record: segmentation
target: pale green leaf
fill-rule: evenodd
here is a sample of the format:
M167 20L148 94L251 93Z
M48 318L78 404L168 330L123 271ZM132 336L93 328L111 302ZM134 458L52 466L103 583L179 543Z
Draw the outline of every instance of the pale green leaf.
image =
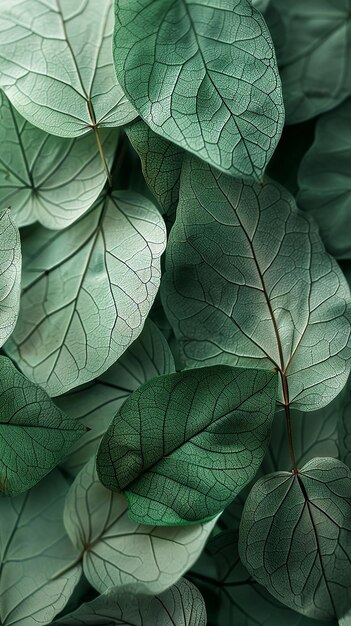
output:
M19 309L21 276L21 252L19 232L12 217L9 209L0 210L0 346L2 346L11 334L16 324Z
M99 0L98 8L94 0L44 0L6 0L0 6L0 44L1 50L0 85L14 106L29 122L50 133L65 137L75 137L86 133L98 127L111 127L123 125L136 117L136 112L126 98L116 79L113 64L111 46L113 27L113 0Z
M313 215L319 226L321 235L328 250L337 258L351 258L351 239L349 230L350 218L351 186L350 178L351 156L351 144L349 136L349 131L351 123L351 99L348 99L345 103L320 118L317 122L315 132L315 140L312 146L303 159L300 165L298 180L300 190L296 200L300 207Z
M149 200L131 192L114 192L100 198L92 210L64 231L54 232L38 227L23 242L24 265L23 286L20 315L15 331L6 346L6 351L28 377L42 386L52 395L58 395L99 376L116 361L140 333L159 286L160 276L160 258L165 246L165 226L160 213Z
M97 466L99 477L105 486L114 491L123 491L128 499L131 518L139 522L161 525L190 524L210 519L221 511L254 476L263 458L268 444L276 399L277 382L275 372L222 366L216 366L171 374L153 379L135 391L121 408L103 438L98 451Z
M197 588L186 579L182 579L168 590L155 597L122 595L118 593L118 588L102 595L90 603L83 605L73 613L55 622L59 626L156 626L202 626L206 626L206 612L203 599Z
M38 221L48 228L58 229L67 227L90 208L98 196L106 180L106 176L93 134L84 137L73 139L61 138L50 135L30 124L15 110L4 94L0 94L0 201L3 206L11 206L11 214L19 227ZM111 166L118 139L118 131L101 130L101 141L107 164Z
M179 342L183 363L188 367L211 365L217 363L266 368L276 367L287 381L288 392L279 391L280 401L293 403L299 410L310 411L325 406L339 393L345 384L350 370L350 294L348 285L336 261L326 253L315 224L308 215L297 210L293 197L278 184L268 180L260 185L238 181L225 175L192 157L184 161L176 223L171 232L166 255L166 271L161 293L164 306Z
M351 472L342 462L329 458L316 458L305 465L298 473L280 472L263 477L254 486L246 502L241 522L239 548L240 556L249 573L274 596L286 605L303 614L316 619L329 620L343 616L350 606L351 594Z
M26 494L13 498L0 498L0 626L35 626L47 624L65 607L81 576L81 566L75 562L77 554L65 532L62 519L64 498L68 488L67 484L59 472L55 472Z
M44 390L24 377L6 357L0 355L0 495L16 495L29 489L54 468L66 454L76 440L80 438L85 430L84 425L70 418L57 408Z
M74 445L62 466L71 474L76 475L90 458L97 450L100 439L109 426L112 419L130 394L141 385L151 378L175 371L173 358L167 343L162 334L148 318L141 334L116 363L110 367L107 371L94 381L63 396L56 398L55 403L72 418L88 426L90 430Z
M95 460L93 457L78 475L67 496L64 517L65 527L75 547L83 552L83 570L90 583L100 592L116 586L140 593L156 594L162 592L175 583L192 565L199 555L216 520L206 524L186 527L161 528L136 524L127 516L127 503L123 496L109 491L99 482L95 469Z
M316 0L312 2L304 0L271 0L268 10L265 14L276 48L282 83L287 122L292 124L306 120L335 107L351 94L351 66L348 61L351 51L350 40L351 24L350 20L351 0Z
M180 0L176 3L171 0L117 0L114 46L114 55L117 77L134 106L153 131L219 168L234 175L251 177L261 175L278 141L284 118L279 74L277 69L273 45L264 19L248 0Z

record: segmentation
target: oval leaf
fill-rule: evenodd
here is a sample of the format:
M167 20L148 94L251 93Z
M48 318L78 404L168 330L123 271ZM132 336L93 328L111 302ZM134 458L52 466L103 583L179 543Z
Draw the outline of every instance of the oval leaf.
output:
M49 133L65 137L75 137L86 133L98 127L114 127L127 123L136 117L136 112L126 98L115 77L111 49L113 25L113 0L99 0L98 10L95 0L88 0L73 3L69 0L29 0L6 0L0 10L0 42L1 52L0 85L14 106L28 121Z
M162 592L175 583L192 565L199 555L216 521L205 524L183 528L161 528L136 524L127 516L127 504L123 496L113 493L102 486L98 479L95 469L95 461L93 457L78 475L67 496L64 514L65 527L75 547L83 552L83 570L90 583L101 593L114 586L118 586L119 590L123 588L139 593L156 594Z
M15 331L6 346L6 351L28 377L44 387L50 395L58 395L99 376L115 362L140 333L159 286L160 276L160 258L165 246L165 227L161 215L151 202L133 192L114 192L99 199L94 209L69 228L58 233L38 227L23 243L25 267L20 315Z
M62 520L64 498L69 487L59 472L55 472L28 493L14 498L0 498L0 626L36 626L49 623L65 607L77 584L81 575L81 566L76 563L77 555L65 532Z
M101 438L119 409L130 394L142 384L151 378L175 371L174 361L167 343L162 334L151 320L147 319L141 334L116 363L98 378L90 383L67 394L56 398L55 403L72 418L88 426L90 430L86 433L74 445L62 465L70 474L76 475L96 452Z
M203 599L197 588L186 579L182 579L168 590L155 597L132 596L119 594L117 589L106 593L89 603L83 605L73 613L62 618L54 623L58 626L153 626L200 626L206 626L206 612Z
M241 559L251 575L260 583L264 585L272 595L291 608L312 618L326 620L341 617L351 605L351 471L337 459L317 458L306 464L298 474L283 472L268 475L257 482L247 499L241 522L239 549Z
M182 360L187 368L218 363L243 366L277 368L288 383L288 393L280 389L279 401L294 403L299 410L310 411L325 406L342 390L350 371L350 294L348 285L336 261L325 252L316 226L309 216L297 210L293 197L277 183L268 181L259 185L238 181L215 170L193 157L184 163L176 222L171 232L166 257L166 272L162 288L163 303L180 345Z
M11 495L17 495L29 489L54 468L67 453L74 442L81 437L86 428L80 423L65 415L52 401L43 389L30 381L18 371L9 359L0 356L0 447L1 451L0 464L0 494Z
M0 210L0 347L4 344L13 331L16 324L19 309L20 297L21 275L21 252L19 232L12 218L9 209Z
M276 399L276 377L274 372L218 366L181 372L156 378L141 387L131 395L112 422L100 445L97 458L98 475L103 484L114 491L123 491L128 499L131 518L139 522L162 525L187 524L207 520L219 513L254 476L262 460L267 447Z
M223 6L220 1L166 0L117 0L114 55L117 76L127 95L142 117L155 132L221 169L235 175L251 177L262 173L278 141L284 118L279 75L276 65L274 49L263 16L246 0L231 0Z
M0 156L0 202L4 205L11 205L12 214L18 226L22 226L38 221L48 228L58 229L67 227L90 208L98 196L106 180L106 174L101 162L94 134L76 139L59 138L48 134L27 122L13 107L4 95L0 93L0 141L2 148ZM101 134L101 141L107 164L111 166L118 139L118 131L104 130Z

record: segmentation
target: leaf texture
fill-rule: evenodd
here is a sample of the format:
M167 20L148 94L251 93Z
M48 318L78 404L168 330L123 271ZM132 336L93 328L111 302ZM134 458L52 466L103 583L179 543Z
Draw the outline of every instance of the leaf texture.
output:
M55 622L59 626L156 626L206 626L206 612L204 602L200 593L194 585L185 579L182 579L168 590L156 597L134 596L118 595L118 589L107 592L91 602L82 606L73 613Z
M175 584L197 559L216 521L205 524L183 528L161 528L136 524L127 516L127 504L123 496L111 492L101 485L95 472L95 461L93 457L76 478L67 496L64 515L64 521L67 532L76 548L83 551L83 570L89 582L101 593L115 586L122 590L150 594L158 594Z
M351 471L342 463L334 459L316 458L306 464L298 474L283 472L268 475L257 482L247 499L241 522L239 547L240 557L251 575L279 600L295 610L312 618L324 620L342 617L350 605L351 581L351 503L350 499L351 481Z
M293 197L278 184L268 180L260 185L235 180L215 170L198 160L191 158L184 163L176 222L171 232L166 255L166 269L161 292L164 306L178 340L183 364L187 367L210 365L217 363L266 368L276 367L288 382L289 402L304 411L316 410L328 404L345 385L350 369L350 296L348 286L335 260L326 253L315 224L309 216L297 210ZM287 400L281 388L279 398L284 404Z
M13 331L18 317L20 297L21 275L21 267L22 261L19 231L14 222L9 209L0 210L0 347L4 344Z
M160 257L164 249L166 236L164 223L157 209L145 198L131 192L115 192L100 198L92 210L68 229L58 232L49 231L39 227L23 243L25 266L20 315L15 331L6 346L7 353L30 379L43 386L50 395L58 395L99 376L117 360L140 333L159 286L160 276Z
M349 228L350 216L351 186L349 175L351 163L351 142L349 136L349 130L351 122L351 99L348 99L344 104L319 118L316 125L314 143L301 162L298 176L299 190L297 201L300 207L306 211L311 213L318 223L323 240L329 252L337 258L351 258L351 248Z
M284 118L279 74L277 69L273 45L263 17L247 0L203 0L199 3L192 0L117 0L114 48L114 57L117 76L128 97L144 120L153 131L222 170L235 175L251 177L261 175L278 141Z
M97 379L86 385L55 399L56 404L72 418L88 426L90 430L78 441L74 445L62 465L66 471L75 476L96 452L101 438L119 409L131 393L141 385L151 378L175 371L174 361L167 343L162 334L151 320L147 319L140 335L116 363Z
M68 417L58 408L54 404L45 391L25 378L6 357L0 357L0 495L17 495L27 490L33 486L54 468L65 455L76 440L80 438L85 430L84 425Z
M97 454L97 469L100 480L106 487L115 491L123 491L128 499L132 519L141 523L161 525L189 524L208 520L217 515L254 476L264 456L269 439L276 398L277 379L274 372L218 366L170 374L153 379L135 391L121 408L103 438Z
M79 136L99 127L111 127L123 125L136 117L136 112L125 97L114 73L111 46L113 23L113 0L100 0L98 11L94 0L46 0L5 0L0 9L0 44L1 48L0 85L14 106L28 121L47 132L64 137Z
M59 472L54 472L36 487L26 494L13 498L0 498L0 622L2 626L35 626L47 624L65 607L79 580L81 573L81 566L74 563L77 556L64 530L62 519L64 497L69 487Z
M0 165L0 203L11 206L11 213L17 225L22 226L38 221L48 228L59 229L67 227L89 209L96 200L106 181L106 174L101 164L100 157L93 134L75 139L60 138L46 133L27 122L13 107L4 94L0 94L0 140L1 144ZM101 135L102 146L108 166L112 165L112 161L118 139L118 131L102 130Z

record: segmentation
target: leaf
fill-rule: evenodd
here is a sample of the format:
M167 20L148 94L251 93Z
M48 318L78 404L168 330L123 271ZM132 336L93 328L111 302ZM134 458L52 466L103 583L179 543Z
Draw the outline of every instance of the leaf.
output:
M63 502L67 489L67 484L58 471L53 473L28 493L14 498L0 498L0 622L2 626L36 626L49 623L65 606L78 583L81 573L81 566L75 563L76 553L66 535L62 521Z
M0 356L0 447L1 451L0 464L0 495L17 495L27 490L33 486L54 468L67 453L74 442L79 439L86 429L83 425L67 416L58 408L54 404L44 390L24 377L6 357Z
M127 504L123 496L115 494L103 487L99 481L95 469L95 461L93 457L78 475L70 489L66 501L64 516L65 527L75 547L83 552L83 570L89 582L101 593L114 586L118 586L120 591L124 589L138 593L157 594L172 586L191 566L198 557L215 522L184 528L161 528L136 524L127 516Z
M13 331L16 324L19 309L20 293L21 269L21 252L19 232L13 220L9 209L0 210L0 347L4 344Z
M38 221L48 228L58 229L67 227L89 209L98 196L106 180L106 174L100 163L100 157L93 134L76 139L59 138L48 134L30 124L15 110L4 94L0 94L0 139L2 150L0 157L0 202L5 206L9 204L12 208L11 214L19 227ZM103 130L101 134L102 147L106 156L107 164L111 166L118 139L118 132Z
M103 438L97 454L97 471L102 484L114 491L123 491L128 500L131 518L138 522L163 526L194 523L210 519L221 511L254 476L263 458L268 443L276 398L276 376L273 372L217 366L170 374L153 379L134 392L120 409Z
M162 137L193 153L222 170L235 175L250 177L261 175L278 141L284 119L279 75L277 70L273 45L263 17L247 0L233 0L222 6L220 2L211 0L185 0L175 3L171 0L117 0L114 48L114 57L117 76L127 96L150 128Z
M341 408L339 412L339 426L338 430L340 453L340 458L347 466L351 468L351 380L350 377L341 395Z
M73 613L62 618L54 623L60 626L112 626L116 625L151 626L198 626L206 626L206 612L203 599L197 588L186 579L182 579L168 590L155 597L145 597L141 596L131 597L124 595L119 595L117 589L106 593L91 602L82 606Z
M19 319L15 331L6 346L7 354L15 360L26 376L44 387L50 395L58 395L99 376L117 360L140 333L159 286L160 276L160 258L165 246L165 226L157 209L146 198L130 192L115 192L100 198L90 212L65 231L53 232L38 227L23 243L24 264L23 289Z
M265 16L275 44L282 82L287 124L293 124L306 120L335 107L351 94L349 86L351 78L348 60L350 53L350 14L351 4L350 0L316 0L312 3L301 0L290 2L283 0L271 0Z
M266 11L269 4L270 0L252 0L252 3L254 7L258 9L261 13L264 13Z
M351 153L348 133L351 122L351 99L348 99L345 103L317 120L314 143L301 162L299 173L299 185L300 189L297 200L300 207L313 215L319 226L322 238L329 252L337 258L351 258L351 248L349 232L349 209L351 197L351 184L349 178L349 174L351 163Z
M126 127L126 132L131 143L141 159L143 175L151 191L157 200L168 222L172 225L174 221L178 202L180 177L184 151L176 145L154 133L143 120L139 120Z
M115 76L111 51L113 24L113 0L100 0L98 11L95 0L85 0L75 4L68 0L18 0L7 0L0 10L0 44L1 48L0 85L14 106L28 121L47 132L64 137L73 137L82 135L96 128L120 126L130 121L136 116L136 112L126 98Z
M63 464L64 469L75 476L97 450L99 442L114 416L130 394L142 384L151 378L175 371L173 358L167 343L160 331L148 318L141 334L116 363L110 367L107 371L94 381L63 396L56 398L55 403L72 418L89 426L90 430L74 445Z
M279 400L285 404L292 403L302 411L316 410L328 404L341 390L345 384L350 370L350 295L348 286L338 265L325 251L316 226L309 216L297 210L294 200L280 185L268 180L260 185L238 181L222 174L192 157L184 163L176 222L171 232L166 257L166 270L161 293L165 309L179 343L183 364L187 367L224 364L276 369L280 371L282 382L286 381L289 390L279 389Z
M324 620L341 617L349 608L351 596L351 503L350 499L351 485L351 472L342 462L328 458L317 458L306 464L297 474L280 472L264 477L256 483L247 499L240 527L239 551L241 559L251 575L268 589L270 593L291 608L312 618Z

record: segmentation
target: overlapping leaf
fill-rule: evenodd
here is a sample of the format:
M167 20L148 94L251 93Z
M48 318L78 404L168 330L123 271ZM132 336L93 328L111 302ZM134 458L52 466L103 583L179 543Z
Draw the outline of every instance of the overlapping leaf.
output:
M48 228L57 229L67 227L91 207L99 194L106 180L106 174L102 166L94 135L73 139L59 138L48 134L27 122L13 107L4 94L0 94L0 141L1 145L0 164L0 201L3 206L11 206L11 212L18 226L22 226L38 221ZM102 146L108 166L111 165L118 138L118 132L104 129L101 133Z
M115 494L103 487L99 481L95 471L95 461L93 457L75 479L67 497L64 515L65 527L75 547L83 552L83 570L90 583L100 592L118 585L119 590L125 589L140 593L158 594L170 587L187 571L198 557L216 521L189 527L160 528L136 524L127 516L127 504L123 496Z
M63 396L56 398L55 403L72 418L88 426L90 430L75 444L63 463L63 467L71 474L76 475L79 471L96 451L100 440L115 415L130 394L141 385L151 378L175 371L173 358L167 343L162 334L148 318L141 334L116 363L106 372L94 381Z
M263 458L268 443L276 398L277 381L274 372L222 366L183 371L153 379L134 392L119 411L103 438L98 451L97 468L100 480L110 489L124 492L128 499L131 517L141 523L162 525L187 524L211 519L233 500L235 496L254 476Z
M175 3L171 0L117 0L116 5L116 21L114 45L114 56L117 76L129 99L152 130L224 171L241 176L257 176L262 173L278 141L284 118L279 75L276 65L274 49L264 18L247 0L231 0L224 6L217 1L209 0L195 1L185 0Z
M54 468L65 455L76 440L80 438L86 429L82 424L65 415L61 410L56 407L44 390L24 377L14 366L9 359L0 356L0 494L16 495L29 489Z
M55 622L59 626L132 626L183 626L206 626L206 612L203 599L197 588L186 579L182 579L168 590L155 597L135 596L137 597L120 596L117 589L107 592L88 604L83 605L73 613Z
M343 616L350 606L351 594L351 472L342 462L328 458L317 458L306 464L298 474L279 472L260 479L253 488L246 502L241 522L239 547L240 557L251 575L279 600L295 610L315 619L329 620Z
M2 346L11 334L16 324L19 308L21 276L21 253L19 232L11 216L10 209L0 210L0 346Z
M326 253L315 224L309 216L297 210L293 197L275 182L267 181L260 185L238 181L217 171L193 157L184 162L176 221L170 236L166 258L166 271L162 288L163 303L178 340L184 364L191 367L221 363L243 366L277 368L288 383L288 392L280 390L280 401L293 403L299 410L309 411L324 407L342 390L350 370L350 293L345 279L335 260Z
M319 225L322 237L328 250L337 258L351 258L351 240L349 228L350 220L351 184L349 175L351 163L351 140L349 134L349 130L351 123L351 98L343 104L317 120L315 140L312 146L300 164L299 177L298 181L300 189L297 199L299 206L313 215Z
M14 106L29 122L50 133L65 137L79 136L99 127L113 127L127 123L135 117L136 113L124 95L114 73L111 49L113 25L113 0L99 0L98 11L95 0L81 0L73 3L69 0L7 0L0 6L0 43L1 49L0 84Z
M271 0L268 11L265 15L276 47L283 87L283 91L287 123L294 123L303 121L335 107L351 94L351 68L348 60L351 51L350 42L351 23L350 18L351 0L316 0L310 3L303 0L295 0L291 3L284 0Z
M66 482L59 472L55 472L26 494L13 498L0 498L0 622L2 626L35 626L47 624L65 607L79 580L81 573L81 566L75 563L77 555L64 530L62 519L64 498L68 487Z
M25 265L20 316L15 330L5 349L28 377L41 385L52 395L58 395L99 376L115 362L140 333L159 286L160 274L160 258L165 246L165 226L159 211L145 198L131 192L115 192L99 199L92 210L68 229L56 233L39 227L23 242Z

